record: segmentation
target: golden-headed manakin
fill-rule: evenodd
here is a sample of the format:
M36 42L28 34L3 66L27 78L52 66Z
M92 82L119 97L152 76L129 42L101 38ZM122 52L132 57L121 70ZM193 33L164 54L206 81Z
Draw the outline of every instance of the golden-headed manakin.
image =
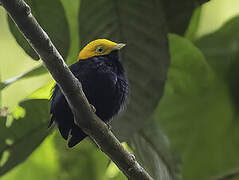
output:
M125 104L126 98L128 94L128 82L121 64L119 54L120 49L126 45L119 42L119 44L105 39L97 39L86 45L79 53L78 61L69 67L72 73L78 78L82 85L83 90L90 104L94 106L98 117L105 122L107 122L120 111L121 107ZM49 125L50 127L54 121L56 123L63 138L67 140L69 137L68 146L73 147L87 136L74 122L74 118L71 110L65 98L57 84L51 97L51 107L50 111L52 115Z

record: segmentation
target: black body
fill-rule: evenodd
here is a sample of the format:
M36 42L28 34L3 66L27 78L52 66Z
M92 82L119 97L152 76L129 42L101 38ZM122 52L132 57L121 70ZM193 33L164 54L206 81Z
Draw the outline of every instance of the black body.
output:
M79 61L69 67L72 72L79 80L82 84L83 91L87 97L89 102L95 107L97 116L105 122L107 122L115 115L119 112L126 99L128 92L128 83L126 77L125 77L123 68L119 60L118 49L117 51L113 51L108 55L101 56L97 56L87 59ZM55 121L58 126L59 130L63 138L67 140L69 135L71 135L71 139L67 142L69 147L73 147L87 136L74 122L74 118L70 108L64 96L58 86L56 84L54 91L52 95L51 112L52 116L51 120L50 125Z

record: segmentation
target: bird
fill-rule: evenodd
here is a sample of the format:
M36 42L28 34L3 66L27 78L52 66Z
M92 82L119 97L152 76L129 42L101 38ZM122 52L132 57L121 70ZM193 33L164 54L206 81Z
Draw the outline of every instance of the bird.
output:
M116 43L107 39L97 39L92 41L82 48L78 56L77 62L68 67L76 78L81 82L83 91L85 94L90 104L94 107L96 115L103 121L107 123L123 109L126 105L129 89L128 80L124 68L121 63L120 50L127 44L120 43ZM49 123L49 127L56 123L62 137L66 140L68 140L68 146L69 148L73 147L80 142L87 136L74 121L74 117L67 101L57 83L53 88L53 92L51 96L51 103L50 107L51 119Z

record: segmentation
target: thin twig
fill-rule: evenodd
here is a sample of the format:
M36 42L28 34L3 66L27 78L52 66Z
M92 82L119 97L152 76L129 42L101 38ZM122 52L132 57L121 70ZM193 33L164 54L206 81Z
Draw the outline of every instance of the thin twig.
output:
M236 177L239 177L239 169L236 169L232 171L224 174L220 176L213 178L215 180L230 180Z
M41 58L49 71L63 92L74 114L76 123L81 127L83 131L93 139L103 152L105 152L126 176L131 180L152 180L152 178L139 164L135 159L133 155L128 152L120 143L109 129L106 124L97 117L93 111L82 89L81 84L74 76L64 62L62 57L57 50L47 35L38 23L31 13L30 7L22 0L0 0L0 2L17 25L20 30L31 45Z

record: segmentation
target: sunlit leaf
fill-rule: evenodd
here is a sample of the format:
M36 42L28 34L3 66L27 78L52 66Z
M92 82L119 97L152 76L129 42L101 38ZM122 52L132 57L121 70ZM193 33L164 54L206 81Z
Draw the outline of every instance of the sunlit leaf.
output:
M65 58L68 54L70 41L69 28L64 9L60 1L58 0L50 0L52 1L44 0L26 0L26 2L31 8L32 13L42 27L47 33L59 51L63 56ZM16 26L10 18L8 16L8 21L10 29L15 38L17 42L29 56L36 60L40 59L39 58L39 57L36 53L31 47L20 32L19 31Z
M55 85L55 81L51 81L42 87L31 93L27 98L30 99L50 99L52 92L53 88Z
M124 177L124 175L112 161L111 161L108 167L107 166L107 170L106 170L104 179L101 180L125 180L127 179L125 175Z

